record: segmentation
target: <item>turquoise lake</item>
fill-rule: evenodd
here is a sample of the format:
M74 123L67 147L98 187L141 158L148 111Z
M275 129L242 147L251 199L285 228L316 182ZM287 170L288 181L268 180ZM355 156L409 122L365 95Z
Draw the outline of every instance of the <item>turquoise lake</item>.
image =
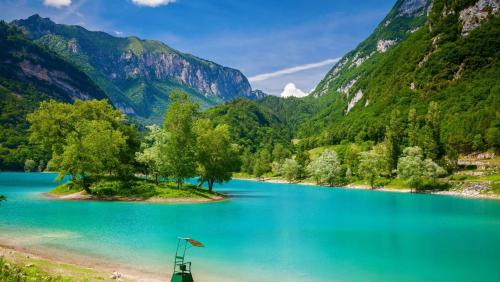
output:
M445 196L370 191L297 185L275 184L235 180L214 188L233 196L229 201L199 204L171 204L50 200L41 195L56 185L53 174L0 173L0 193L7 196L8 200L0 205L0 237L10 237L25 243L25 247L43 247L97 258L167 274L171 271L177 236L189 236L201 241L207 247L189 250L195 277L204 282L203 275L236 281L500 281L500 201L464 199Z

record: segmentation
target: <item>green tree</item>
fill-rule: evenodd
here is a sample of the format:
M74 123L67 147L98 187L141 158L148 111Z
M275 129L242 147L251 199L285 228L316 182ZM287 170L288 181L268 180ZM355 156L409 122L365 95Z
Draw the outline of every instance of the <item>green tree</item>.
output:
M0 194L0 202L5 201L7 199L6 196Z
M375 180L383 174L387 167L387 163L384 154L380 153L375 150L372 150L363 152L359 153L358 175L364 179L368 180L370 184L371 189L375 189Z
M491 127L487 130L486 135L485 137L489 147L493 149L497 152L500 152L500 122L498 127Z
M397 164L400 153L400 148L402 141L404 131L402 118L400 112L397 110L392 110L391 117L388 125L386 128L385 143L387 147L387 157L390 168L392 170L397 168Z
M256 177L260 177L271 170L271 155L267 149L263 148L258 151L256 156L254 157L256 158L254 163L253 172Z
M413 107L409 110L408 117L408 142L410 146L410 147L419 145L418 138L419 140L419 134L418 134L420 127L419 128L418 117L416 111Z
M484 144L483 139L481 134L478 134L474 135L472 143L472 149L476 151L480 151L484 150Z
M421 146L424 157L425 156L432 159L437 159L438 157L438 145L435 140L433 136L433 131L431 127L427 124L426 124L421 128L419 138L419 145Z
M283 176L290 182L292 182L298 179L300 171L300 166L296 160L292 159L285 159L281 167L281 171Z
M428 107L428 111L425 118L426 123L423 129L422 128L423 139L421 143L424 155L425 156L432 159L440 159L444 154L443 145L441 141L441 113L438 105L435 101L430 102Z
M445 169L444 169L440 166L430 159L425 159L423 164L424 164L425 171L424 169L424 175L432 179L432 183L434 184L436 183L436 179L439 177L445 176L447 173Z
M140 163L146 166L148 174L150 174L154 179L156 184L157 182L158 184L160 176L168 177L168 169L167 160L164 154L162 154L162 148L168 143L169 137L169 133L159 127L155 125L146 127L149 129L149 134L145 138L145 142L141 143L142 151L136 153L136 160Z
M169 96L172 103L167 112L165 118L165 130L170 133L170 138L162 150L167 160L169 174L176 180L178 188L181 188L185 178L191 177L196 175L196 136L193 130L194 122L198 114L199 106L191 102L186 94L182 92L174 92Z
M298 148L295 155L295 159L297 162L299 166L299 174L298 178L301 179L306 177L307 171L306 173L306 168L308 165L310 161L309 153L308 151L303 149L302 146L298 146Z
M277 163L282 163L285 159L291 155L290 151L283 146L283 144L279 143L274 146L272 153L273 160L279 162Z
M119 170L122 160L120 156L126 151L126 142L129 138L128 134L133 131L124 122L124 114L114 108L105 100L78 101L73 104L69 104L53 101L47 101L41 102L39 108L27 116L30 126L30 142L41 146L50 151L52 156L48 163L49 168L59 171L59 179L70 173L73 180L82 184L86 190L88 186L85 180L88 175L100 175Z
M324 183L333 186L340 176L341 170L340 162L338 161L338 157L336 152L332 150L325 150L318 158L314 160L308 165L307 170L310 175L314 178L317 183Z
M51 162L59 170L59 180L68 174L72 175L73 180L78 179L85 190L90 194L89 184L86 179L90 175L99 175L105 172L113 170L119 163L119 153L124 147L126 143L126 138L121 131L112 128L111 124L106 121L92 120L78 123L74 132L70 133L67 137L66 143L63 148L63 153L52 158Z
M398 169L397 169L399 177L406 180L412 189L418 190L422 183L423 178L425 174L425 165L423 161L423 155L421 147L408 147L403 150L403 156L399 158L398 165Z
M45 170L46 166L46 165L44 160L40 160L38 166L38 168L37 168L39 172L43 172Z
M239 164L238 153L237 146L232 144L229 128L226 124L220 124L215 127L209 119L201 119L196 121L195 126L195 132L197 135L197 145L198 172L200 182L207 182L209 191L213 191L213 183L222 183L230 180L232 176L232 172L236 170Z
M282 174L282 163L280 163L277 161L273 161L271 164L271 170L274 176L281 176Z
M255 158L254 154L252 154L249 148L246 148L240 158L241 160L241 164L240 171L245 173L248 174L253 174L254 162L254 158Z
M24 166L24 170L27 172L31 172L35 171L35 170L37 166L36 162L35 161L31 159L27 159L25 162Z

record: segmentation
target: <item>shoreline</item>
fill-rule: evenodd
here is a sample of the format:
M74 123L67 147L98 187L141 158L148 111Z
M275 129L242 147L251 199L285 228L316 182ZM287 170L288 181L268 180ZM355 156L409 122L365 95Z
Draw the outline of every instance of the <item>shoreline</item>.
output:
M385 187L373 189L367 185L357 184L349 184L344 186L334 187L312 183L313 182L290 182L286 180L277 178L259 178L239 177L235 177L234 180L242 180L259 182L279 184L290 184L294 185L315 186L323 188L329 188L333 189L337 188L345 189L362 190L377 191L397 193L412 193L419 194L438 195L458 197L468 199L500 200L500 195L494 194L474 193L470 193L463 191L454 191L456 190L445 191L414 192L407 188L391 188Z
M84 255L71 251L60 250L55 248L38 246L27 244L25 242L0 236L0 256L6 259L8 263L12 263L24 268L35 267L45 272L49 275L56 277L60 276L71 281L126 281L159 282L170 281L172 273L172 266L168 260L161 270L157 270L147 269L143 266L135 265L128 265L89 255ZM203 269L199 268L194 275L195 280L210 282L230 282L235 280L216 276L216 273L207 272L207 269ZM242 278L237 281L253 281Z
M170 273L157 273L144 270L123 265L111 263L106 260L100 260L95 258L47 248L35 247L26 247L8 240L0 238L0 257L3 257L10 262L23 267L35 266L46 272L50 275L73 279L77 281L92 281L96 280L107 281L134 281L157 282L164 281L166 276L170 277ZM112 277L115 273L115 278Z
M207 203L224 201L229 199L229 196L221 193L212 197L206 198L169 198L153 197L149 198L139 197L109 196L98 196L86 194L83 191L74 193L62 195L54 194L50 192L42 193L42 196L46 198L58 200L73 201L109 201L132 202L159 203L166 203L164 204L173 203Z

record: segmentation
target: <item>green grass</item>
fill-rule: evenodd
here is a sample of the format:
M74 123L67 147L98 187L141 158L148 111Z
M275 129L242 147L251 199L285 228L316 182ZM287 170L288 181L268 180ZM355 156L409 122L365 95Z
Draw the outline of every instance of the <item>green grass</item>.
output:
M74 281L69 278L65 278L58 276L53 276L42 270L34 265L29 265L23 266L19 265L9 262L1 256L0 259L0 281L12 282L33 281L61 282Z
M385 186L386 188L397 189L409 189L411 188L407 183L406 181L400 178L392 178Z
M492 183L491 188L491 192L495 194L500 195L500 183L498 182L494 183Z
M57 195L66 195L76 193L82 191L82 188L78 186L74 185L70 182L58 186L49 192L52 194Z
M197 188L196 186L189 184L184 184L180 190L176 184L171 182L162 182L158 184L148 180L139 178L135 178L127 181L111 177L106 177L104 178L93 179L90 188L92 195L99 197L114 197L137 198L147 199L152 198L173 199L180 198L209 199L218 196L222 196L222 194L215 192L210 192L204 188ZM70 182L56 187L49 193L57 195L65 195L83 191L81 187L73 184Z
M486 175L479 177L479 180L492 181L496 182L500 182L500 173L494 173L496 174Z

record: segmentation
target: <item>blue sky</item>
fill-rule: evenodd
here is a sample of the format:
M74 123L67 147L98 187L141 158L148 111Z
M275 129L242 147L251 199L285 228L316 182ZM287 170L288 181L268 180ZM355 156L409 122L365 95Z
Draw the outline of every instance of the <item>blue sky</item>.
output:
M0 17L8 21L29 16L36 13L60 23L81 25L91 30L101 30L119 36L137 35L142 38L159 40L174 48L242 71L251 81L253 87L278 95L287 83L293 83L305 92L309 92L333 65L335 59L349 51L370 34L391 8L396 0L284 0L280 1L262 0L247 1L227 0L45 0L0 0Z

